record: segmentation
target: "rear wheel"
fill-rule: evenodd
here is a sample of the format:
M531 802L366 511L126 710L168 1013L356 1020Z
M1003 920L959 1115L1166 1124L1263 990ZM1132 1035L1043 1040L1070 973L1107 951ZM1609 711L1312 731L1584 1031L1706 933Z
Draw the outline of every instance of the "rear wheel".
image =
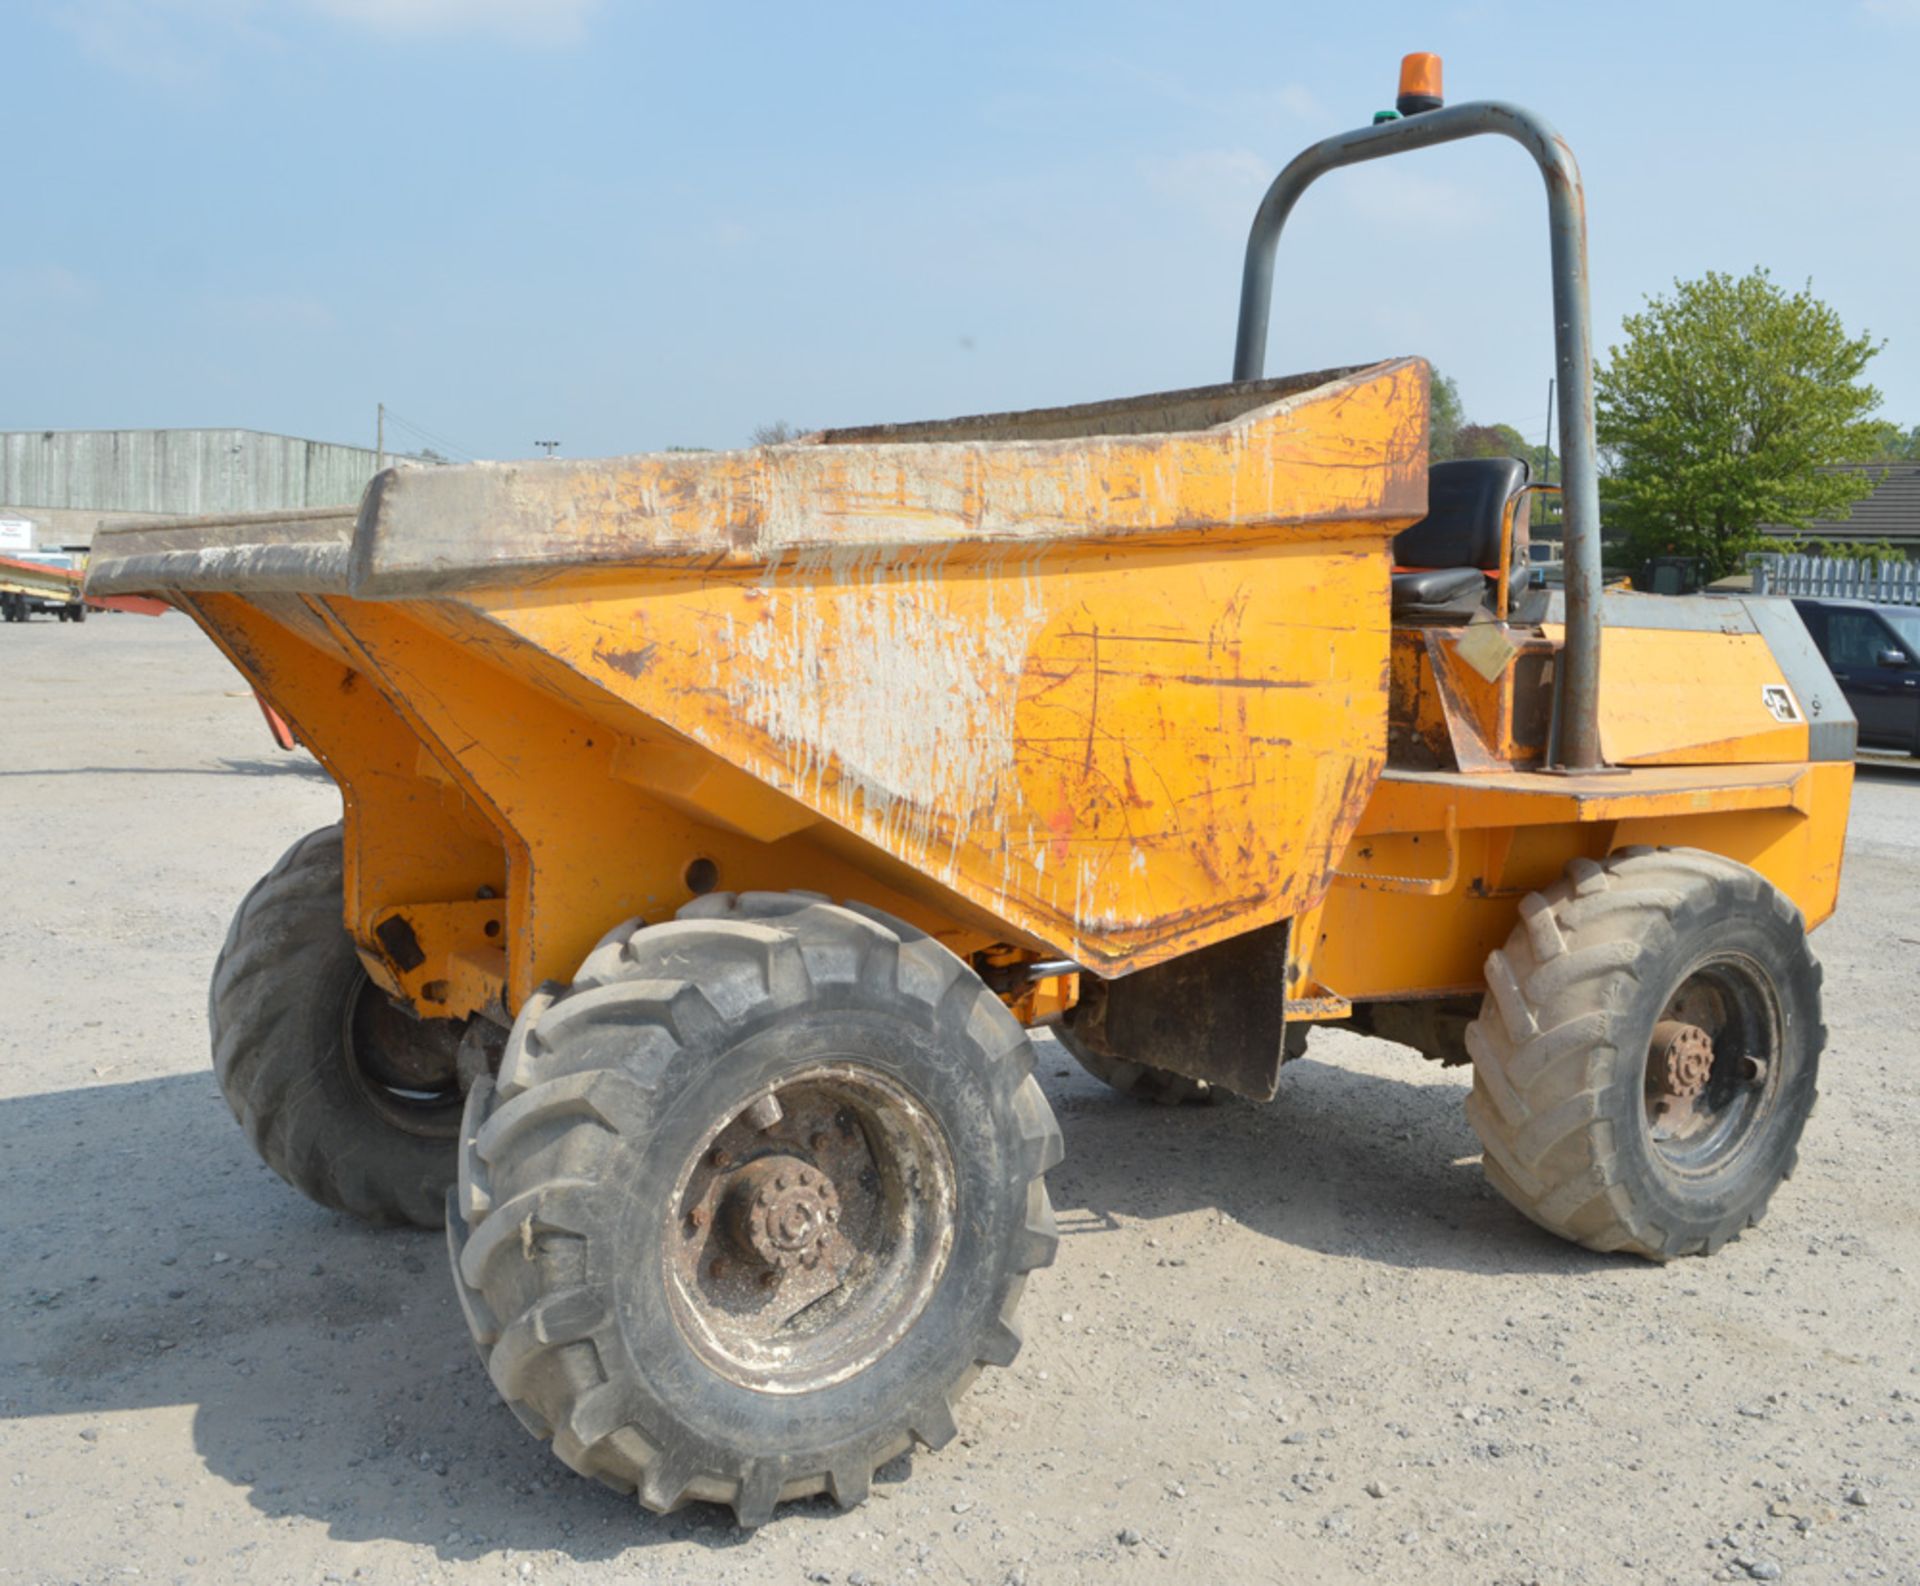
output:
M539 991L520 1012L495 1084L482 1079L469 1096L460 1180L448 1220L455 1271L469 1323L493 1381L521 1419L568 1464L666 1512L691 1498L730 1503L743 1526L764 1523L780 1500L827 1492L845 1507L864 1500L874 1468L918 1442L937 1449L954 1435L953 1403L982 1365L1008 1365L1020 1345L1012 1318L1027 1272L1052 1260L1057 1238L1041 1175L1060 1158L1060 1137L1036 1082L1026 1032L962 961L925 935L888 918L798 893L702 897L670 924L616 929L588 957L570 988Z
M209 1003L215 1072L230 1106L262 1159L292 1186L320 1204L372 1222L437 1227L444 1222L445 1192L455 1178L461 1105L455 1059L463 1022L417 1019L395 1005L368 979L342 919L343 870L341 830L335 825L301 839L254 888L237 911L215 969Z
M1466 1040L1476 1073L1467 1113L1484 1146L1486 1175L1514 1205L1540 1225L1598 1251L1625 1250L1657 1260L1711 1252L1763 1216L1775 1187L1793 1171L1800 1134L1813 1105L1822 1047L1820 974L1795 905L1753 870L1718 855L1683 849L1627 849L1600 863L1576 860L1562 882L1521 902L1521 925L1487 963L1489 991Z

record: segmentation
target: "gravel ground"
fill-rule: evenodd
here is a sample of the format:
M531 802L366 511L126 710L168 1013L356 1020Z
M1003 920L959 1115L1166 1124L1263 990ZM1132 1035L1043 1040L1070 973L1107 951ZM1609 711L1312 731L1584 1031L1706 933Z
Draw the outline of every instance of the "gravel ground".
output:
M207 1070L203 989L232 907L293 838L336 817L337 796L308 757L275 752L240 681L182 618L6 628L0 807L5 828L0 997L12 1038L0 1099L0 1581L732 1582L1413 1581L1445 1583L1920 1580L1920 1215L1912 1139L1920 1001L1920 767L1892 760L1862 768L1840 917L1820 933L1833 1046L1799 1170L1764 1225L1712 1258L1663 1268L1588 1254L1536 1231L1486 1188L1461 1108L1464 1080L1398 1049L1335 1032L1289 1069L1276 1102L1167 1112L1117 1100L1043 1044L1040 1071L1064 1126L1069 1155L1050 1180L1064 1235L1058 1263L1027 1289L1027 1350L963 1401L959 1443L889 1466L861 1512L803 1503L751 1538L704 1505L661 1520L565 1470L499 1406L466 1341L435 1236L372 1232L301 1201L252 1157Z

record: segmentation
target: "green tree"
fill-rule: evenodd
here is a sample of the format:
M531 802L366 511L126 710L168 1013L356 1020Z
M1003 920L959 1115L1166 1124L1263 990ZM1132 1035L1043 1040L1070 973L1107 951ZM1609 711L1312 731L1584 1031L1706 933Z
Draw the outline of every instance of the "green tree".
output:
M1702 557L1709 580L1739 569L1746 553L1765 543L1761 524L1803 526L1817 518L1842 514L1875 483L1860 472L1822 473L1821 466L1871 457L1883 429L1868 418L1881 396L1861 375L1882 344L1847 332L1836 312L1812 295L1810 286L1788 294L1762 268L1738 279L1712 271L1698 280L1676 282L1672 295L1649 298L1643 311L1624 319L1625 340L1595 372L1599 441L1609 460L1603 492L1609 525L1625 531L1631 555L1682 554Z
M1849 561L1871 561L1884 565L1897 563L1904 564L1908 559L1907 552L1884 538L1874 543L1852 542L1836 542L1819 539L1794 544L1792 548L1819 557Z
M1464 411L1456 382L1440 373L1437 369L1431 369L1430 374L1429 416L1430 422L1430 461L1443 461L1454 458L1456 437L1464 421Z
M1898 425L1889 422L1876 425L1876 437L1872 451L1863 459L1869 461L1907 461L1920 460L1920 425L1903 432Z
M1453 456L1463 458L1486 457L1515 457L1531 462L1537 449L1530 446L1514 426L1503 423L1484 424L1472 423L1461 425L1455 434Z

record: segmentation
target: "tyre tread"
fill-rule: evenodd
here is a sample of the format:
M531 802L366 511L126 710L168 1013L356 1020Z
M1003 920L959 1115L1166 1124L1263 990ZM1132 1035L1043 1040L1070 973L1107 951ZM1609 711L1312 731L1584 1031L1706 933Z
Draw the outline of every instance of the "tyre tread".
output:
M1616 851L1603 862L1576 858L1562 881L1522 900L1513 934L1487 961L1487 997L1465 1040L1475 1068L1466 1116L1483 1146L1485 1175L1506 1199L1538 1225L1597 1251L1628 1251L1658 1261L1717 1248L1759 1219L1767 1203L1731 1212L1705 1235L1675 1235L1634 1204L1600 1092L1621 1059L1610 1038L1613 1014L1634 993L1640 960L1698 912L1731 899L1746 908L1776 897L1768 907L1798 928L1801 911L1754 871L1720 855L1689 849L1635 847ZM1826 1043L1818 1007L1819 969L1811 955L1815 1055Z
M845 1508L865 1500L874 1468L915 1439L935 1449L954 1437L953 1402L980 1364L1007 1365L1021 1346L1014 1314L1027 1273L1054 1260L1059 1236L1042 1176L1062 1158L1061 1132L1031 1072L1030 1042L1014 1016L936 940L871 908L843 908L811 894L707 894L662 926L631 920L596 943L573 987L545 986L526 1003L506 1046L497 1085L475 1085L467 1111L468 1162L455 1195L448 1233L463 1310L494 1382L524 1422L543 1428L566 1463L637 1495L642 1506L664 1514L694 1496L730 1503L741 1526L761 1525L785 1498L823 1491ZM583 1127L618 1134L643 1127L652 1090L679 1052L697 1042L724 1041L729 1030L778 1006L799 1005L821 984L845 985L848 971L887 995L908 997L954 1018L991 1062L1017 1065L1013 1102L1027 1200L992 1323L979 1340L973 1365L917 1402L906 1426L864 1448L835 1448L817 1469L795 1469L778 1457L744 1458L731 1469L707 1469L652 1443L637 1423L639 1401L607 1373L613 1323L589 1292L569 1285L584 1268L595 1219L593 1182L559 1175L566 1153L548 1148L549 1177L497 1187L494 1178L523 1142L547 1140ZM618 1072L569 1055L565 1032L579 1021L616 1013L637 1037L629 1062ZM718 968L724 985L717 995L708 977Z

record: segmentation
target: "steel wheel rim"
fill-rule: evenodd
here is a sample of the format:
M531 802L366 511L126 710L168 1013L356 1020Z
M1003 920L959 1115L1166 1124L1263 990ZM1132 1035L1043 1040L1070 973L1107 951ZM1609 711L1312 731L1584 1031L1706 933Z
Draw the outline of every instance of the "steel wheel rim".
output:
M1642 1122L1654 1154L1668 1170L1682 1177L1701 1178L1721 1171L1756 1140L1776 1105L1781 1088L1785 1022L1777 992L1758 961L1743 953L1725 952L1702 958L1683 976L1655 1022L1656 1032L1670 1022L1704 1032L1712 1043L1711 1066L1703 1085L1676 1129L1672 1091L1664 1086L1656 1047L1650 1047L1643 1085Z
M664 1272L671 1313L684 1340L709 1369L738 1386L769 1393L808 1393L857 1376L897 1345L928 1306L948 1262L955 1230L956 1176L951 1145L925 1105L900 1082L862 1063L837 1061L814 1064L753 1095L707 1133L683 1167L665 1213ZM765 1124L770 1102L778 1120Z
M407 1019L361 969L356 968L355 979L345 1001L341 1031L341 1052L344 1065L357 1092L383 1120L405 1133L436 1140L458 1136L463 1100L449 1047L445 1077L438 1085L420 1086L393 1072L382 1072L375 1055L383 1045L381 1033L398 1034L403 1040L418 1033L401 1023Z

